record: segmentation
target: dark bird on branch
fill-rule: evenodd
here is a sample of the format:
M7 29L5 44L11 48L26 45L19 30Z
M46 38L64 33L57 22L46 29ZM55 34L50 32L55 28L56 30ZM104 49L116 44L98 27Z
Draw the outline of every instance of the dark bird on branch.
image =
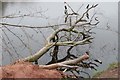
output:
M88 9L89 7L89 3L86 8Z
M67 16L68 15L67 6L66 5L64 6L65 10L64 12Z
M87 12L86 16L88 20L89 18L89 14Z
M65 6L65 9L67 9L67 6Z

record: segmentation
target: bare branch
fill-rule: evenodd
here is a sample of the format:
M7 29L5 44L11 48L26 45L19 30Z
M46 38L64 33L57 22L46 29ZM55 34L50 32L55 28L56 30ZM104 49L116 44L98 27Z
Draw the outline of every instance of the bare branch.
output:
M74 66L74 67L69 66L69 65L73 65L79 63L84 60L87 60L89 57L89 55L85 54L75 59L71 60L65 61L58 63L47 65L42 65L38 66L41 68L48 69L55 69L59 67L67 67L74 68L78 68L78 66Z
M62 42L58 42L54 45L63 46L73 46L82 45L89 44L89 42L88 41L92 39L94 39L90 37L88 38L87 38L81 41L70 41Z
M20 27L31 28L50 28L56 26L62 26L67 24L65 24L54 25L48 26L35 26L23 25L14 24L6 23L0 23L2 25L9 26L17 27L22 28ZM1 26L3 27L5 26Z
M91 7L86 10L80 18L81 19L79 19L74 23L76 24L82 20L86 13L87 15L88 13L91 9L96 7L98 5L92 5Z
M20 14L20 10L18 14L13 14L5 16L0 17L0 18L4 19L5 18L14 18L27 17L38 17L43 18L42 11L34 12L35 13L24 14ZM40 16L35 16L36 14L40 14Z

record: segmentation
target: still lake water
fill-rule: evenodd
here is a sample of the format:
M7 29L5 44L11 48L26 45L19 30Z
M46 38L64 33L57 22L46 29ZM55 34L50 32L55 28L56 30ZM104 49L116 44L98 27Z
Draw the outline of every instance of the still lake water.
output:
M97 3L100 5L93 11L95 11L99 14L96 15L99 17L100 23L98 26L98 28L92 30L97 33L93 35L96 38L92 41L94 42L90 45L83 46L79 46L72 50L72 53L78 55L80 55L89 50L90 52L91 59L99 59L104 63L101 65L99 65L98 70L99 71L105 70L108 66L110 63L117 62L118 58L118 35L115 31L119 30L118 29L118 20L117 3L112 3L106 2L108 3ZM8 3L4 2L3 4L2 2L2 14L3 16L13 14L11 15L18 14L16 15L23 14L27 14L31 13L32 14L36 12L42 12L42 14L41 13L37 13L37 15L31 15L34 16L38 16L36 17L24 17L7 19L3 19L3 22L7 22L13 24L19 24L37 26L52 25L56 24L63 23L64 11L64 4L61 2L41 2L35 3L37 2L32 3L28 2L21 2L13 3L15 2ZM21 57L20 58L33 54L43 47L45 44L45 38L46 38L51 34L53 30L51 29L32 29L18 28L10 27L8 28L12 31L24 41L29 47L26 48L17 37L16 37L10 32L7 29L3 28L2 35L4 39L3 41L2 56L3 56L2 65L10 64L12 62L18 58L17 54L12 54L14 58L14 60L10 56L6 50L3 48L6 48L6 44L3 44L6 42L8 46L9 48L10 46L10 52L12 53L16 53L8 40L8 39L5 34L7 34L7 35L15 48L18 54L22 55L18 57ZM73 2L69 3L74 9L74 10L78 10L79 7L83 4L84 4L83 7L80 12L84 11L84 7L89 3L78 3L76 2L72 3ZM44 64L50 60L51 59L49 53L49 52L43 56L39 61L39 64ZM64 47L61 47L60 50L60 58L64 56L65 56L65 50L68 48ZM97 72L93 70L84 69L91 74L91 76ZM105 30L106 28L106 26L110 26L110 27L112 31ZM30 35L27 36L25 35L26 33ZM94 3L90 3L88 4L92 4ZM41 16L41 14L42 15L42 19Z

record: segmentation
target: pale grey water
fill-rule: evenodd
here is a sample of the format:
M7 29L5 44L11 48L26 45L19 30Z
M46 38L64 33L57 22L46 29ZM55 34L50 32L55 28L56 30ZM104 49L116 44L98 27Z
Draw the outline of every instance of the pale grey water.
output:
M103 30L97 29L92 29L97 33L93 36L95 36L95 38L92 44L92 47L90 48L91 57L99 59L103 61L103 64L98 66L98 71L101 71L107 68L110 63L117 62L118 58L118 34L114 32L113 32L114 31L118 31L118 7L117 3L106 2L104 3L97 3L100 5L93 11L97 11L98 12L97 16L99 17L100 23L98 26L98 28L103 28L107 26L107 22L111 28L113 30L112 32L110 31ZM20 13L25 14L34 12L42 10L42 11L46 11L42 14L46 16L46 17L43 18L49 18L46 20L47 19L28 17L22 18L8 19L4 19L2 20L9 23L18 24L23 24L27 25L40 26L56 24L63 23L64 4L60 2L51 2L39 3L41 2L35 3L37 2L33 3L24 2L26 3L20 2L22 3L2 3L2 11L3 15L7 15L15 13L17 14ZM29 39L27 39L22 30L18 28L9 28L19 36L23 35L22 36L21 39L27 44L30 46L31 50L28 49L24 47L18 39L9 32L10 31L5 30L6 33L12 41L18 53L25 57L38 51L40 49L45 45L45 40L41 34L37 34L35 30L29 29L25 29L30 35L34 37L35 41L33 41ZM72 51L75 54L81 54L90 49L88 48L90 47L86 46L80 46L78 47ZM3 50L2 51L3 59L2 64L5 65L10 63L11 61L11 60L8 53ZM83 4L85 5L82 7L86 7L84 6L88 4L86 3L82 3L76 2L72 3L71 1L70 5L74 8L72 9L78 10L79 7ZM39 61L40 64L43 64L49 61L50 59L49 55L48 53L44 55ZM44 32L45 36L45 37L49 36L52 31L51 29L40 29L43 34ZM61 57L64 56L65 48L64 50L64 46L59 53L62 53ZM93 70L86 70L92 75L97 72ZM5 36L2 31L2 36L5 37ZM79 10L81 11L85 10L83 9ZM7 38L4 39L7 41ZM12 53L15 53L13 50ZM9 43L8 46L10 46L11 47ZM5 46L5 44L2 45ZM16 54L13 55L16 56ZM89 3L92 4L94 3ZM105 46L106 45L108 46Z

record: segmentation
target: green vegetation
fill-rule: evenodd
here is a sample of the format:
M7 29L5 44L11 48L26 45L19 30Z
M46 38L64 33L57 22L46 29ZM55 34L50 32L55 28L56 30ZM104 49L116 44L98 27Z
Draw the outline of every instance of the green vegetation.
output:
M110 64L108 69L113 69L118 67L118 63L114 63Z

